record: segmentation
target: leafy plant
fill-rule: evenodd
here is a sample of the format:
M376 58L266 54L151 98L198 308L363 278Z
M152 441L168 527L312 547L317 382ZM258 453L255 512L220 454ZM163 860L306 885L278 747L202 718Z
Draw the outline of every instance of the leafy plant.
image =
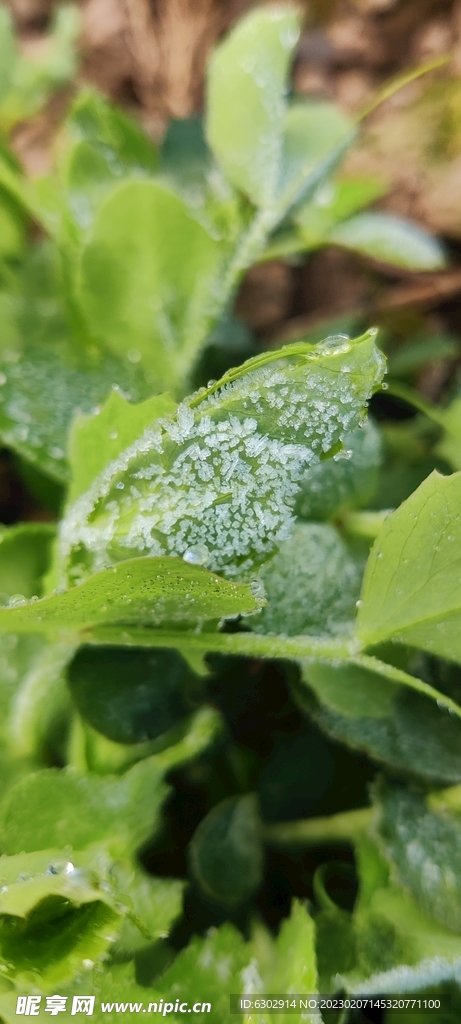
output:
M31 183L5 150L0 167L1 198L40 229L38 241L3 250L1 267L0 434L28 485L58 521L7 526L0 535L0 697L4 720L0 740L0 1015L13 1021L17 993L95 994L99 1003L197 998L211 1001L217 1021L227 1016L229 992L413 992L459 981L461 868L459 854L461 600L459 564L461 481L455 448L459 404L437 412L439 467L391 509L372 502L387 480L381 430L367 415L368 402L381 385L385 368L374 327L353 339L341 334L260 352L234 366L232 302L244 273L253 263L334 243L397 266L437 270L446 260L440 243L412 224L363 208L383 193L380 182L345 178L338 169L357 129L332 105L291 99L286 81L300 26L297 12L286 6L259 7L238 24L210 60L205 119L171 125L160 152L134 122L89 89L75 98L63 128L53 175ZM255 915L274 848L338 842L354 847L359 896L346 910L328 892L326 858L312 874L311 908L294 899L276 937ZM238 686L251 707L255 679L272 672L280 681L296 727L292 743L273 726L270 757L238 735ZM186 868L162 870L162 844L173 843L174 785L204 783L199 818L185 839L190 885L186 898L201 908L187 933L182 915ZM357 764L349 748L383 770L368 807L362 775L356 800L317 818L334 751L330 738L344 746L345 770ZM290 771L301 764L309 818L289 808L263 819L281 763L280 793L290 792ZM222 331L222 373L194 391L194 375L212 365L215 332ZM324 765L325 782L309 783Z

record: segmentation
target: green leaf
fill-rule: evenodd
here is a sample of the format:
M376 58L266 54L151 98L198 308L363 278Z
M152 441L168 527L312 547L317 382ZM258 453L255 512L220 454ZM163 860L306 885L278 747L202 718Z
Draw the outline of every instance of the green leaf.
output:
M146 373L158 390L183 381L194 361L211 308L210 294L215 289L220 266L220 246L193 217L183 201L159 183L151 181L128 181L116 187L99 207L90 236L81 256L80 283L80 298L91 331L118 355L142 361Z
M98 365L88 371L69 362L65 353L35 346L17 357L3 359L0 364L0 439L5 446L11 448L39 470L60 482L66 482L69 475L66 459L67 437L71 420L77 412L89 413L105 400L113 387L121 384L135 400L141 396L135 374L112 356L101 355Z
M71 467L72 480L68 492L67 503L71 503L82 493L87 490L95 478L106 466L141 435L143 431L156 419L174 411L176 405L168 394L155 396L141 403L129 404L117 390L112 391L103 406L95 416L77 416L73 422L70 434L68 459Z
M121 853L134 851L152 835L158 827L161 807L168 793L168 788L163 780L163 771L153 756L135 765L120 778L102 777L95 775L82 775L73 769L45 769L28 775L13 786L0 807L0 842L5 853L14 854L52 848L82 850L94 844L103 842Z
M184 891L186 883L182 880L167 878L157 878L149 874L140 867L124 862L119 862L114 865L112 873L116 887L123 897L129 911L125 916L117 945L117 949L125 955L132 953L146 945L146 942L164 938L168 935L174 923L181 913ZM142 933L138 925L142 926Z
M127 560L111 568L95 574L81 585L36 601L0 610L0 629L19 633L36 632L54 633L89 629L92 625L111 623L164 626L169 623L178 629L225 617L252 612L258 607L258 601L252 595L248 586L224 580L206 571L203 567L189 564L180 559L147 557Z
M95 729L116 743L133 744L155 739L170 730L190 713L194 705L193 696L197 681L177 651L160 650L150 651L142 649L84 647L80 649L69 668L68 675L73 702L84 719Z
M195 1002L211 1003L214 1017L217 1021L227 1020L229 1015L229 993L241 994L243 987L242 973L251 959L252 949L250 945L244 942L240 934L232 924L226 923L217 928L212 928L205 937L194 937L185 949L180 951L171 967L156 980L156 987L160 990L165 1001L169 1000L190 1002L192 993ZM202 1023L211 1017L207 1012L193 1017Z
M300 234L305 246L312 248L324 242L328 233L334 226L382 196L386 190L381 180L374 178L348 177L343 176L321 184L314 195L308 202L298 205L293 213L293 220L300 230Z
M252 794L241 797L231 797L221 802L208 813L196 830L190 845L190 863L192 876L205 898L213 902L232 908L249 900L261 886L263 877L263 849L259 831L259 824L255 798Z
M440 418L440 423L443 427L444 431L444 435L437 445L436 454L448 462L449 465L455 470L461 470L460 442L461 438L461 398L455 398L447 408L438 410L437 411Z
M428 808L423 796L399 786L390 786L383 783L376 789L375 798L378 814L376 828L382 850L391 865L394 876L403 888L409 891L423 910L451 931L461 934L461 822L445 813L436 813Z
M460 571L458 551L461 540L461 522L459 516L461 496L461 473L444 478L434 471L400 507L386 519L370 555L366 570L357 622L357 634L366 647L391 638L456 661L461 661L460 629L461 615Z
M360 591L361 574L357 565L337 531L330 525L298 522L295 526L291 538L282 544L277 554L261 571L264 593L268 603L252 623L255 632L293 636L306 634L316 636L346 633L351 631L355 613L355 607Z
M316 347L300 344L259 356L224 376L219 383L181 403L175 415L158 421L99 476L87 493L78 499L63 521L61 533L61 560L74 578L132 553L181 554L186 561L206 563L210 568L231 576L249 573L270 557L289 532L293 521L292 506L304 469L331 453L342 438L362 420L364 404L382 376L382 358L375 349L373 331L352 342L334 339Z
M2 4L0 11L0 104L4 101L4 97L8 93L15 64L18 58L16 45L16 41L14 35L11 15L7 7Z
M418 778L433 784L454 784L461 781L461 722L437 707L432 700L361 666L347 663L331 664L319 662L304 662L303 677L311 692L300 686L295 690L297 702L329 736L388 765L400 774Z
M208 71L207 108L206 132L209 144L230 182L249 197L256 206L267 207L272 205L277 191L281 173L284 124L285 120L287 78L291 54L299 35L299 18L294 8L273 5L253 10L240 21L228 37L213 53Z
M77 64L75 43L79 28L79 19L77 7L68 4L57 9L54 20L53 30L49 38L47 48L36 57L17 56L14 61L9 58L7 62L7 71L3 83L3 94L0 98L0 124L3 131L9 131L16 124L36 114L54 91L69 81L75 75Z
M329 242L349 249L382 262L412 270L426 271L442 269L446 264L446 255L442 244L425 230L411 222L385 213L371 212L359 214L333 228L328 235Z
M362 429L358 429L345 436L343 441L346 457L339 457L321 462L307 470L301 482L301 490L296 503L296 511L301 518L319 521L331 518L344 508L366 507L378 485L378 472L381 462L382 445L379 430L369 418L363 425Z
M0 530L0 595L3 602L14 595L29 598L42 592L42 578L48 567L52 542L55 535L55 526L47 523L26 523Z
M5 979L13 980L19 986L34 984L47 989L72 979L73 975L84 970L89 960L92 965L103 956L119 931L120 913L110 898L95 879L94 864L77 855L72 861L58 850L49 850L41 854L34 853L0 858L0 958Z
M377 994L411 993L459 977L459 965L461 957L461 940L421 910L411 896L396 886L390 885L386 878L386 869L374 844L366 839L357 844L360 876L363 878L365 854L368 862L365 889L361 894L353 916L355 934L357 963L352 971L336 978L336 985L343 983L349 992Z
M333 171L353 139L353 130L350 122L337 106L324 102L315 101L302 103L298 101L292 104L287 110L285 120L281 171L276 200L278 208L284 212L304 198L305 194L309 193Z
M266 961L258 964L266 993L302 993L315 994L317 990L316 938L314 923L305 906L297 900L293 900L290 917L283 921L277 938L273 944L272 955L268 955ZM310 1024L320 1024L322 1016L316 1011L303 1012L303 1018ZM291 1013L279 1013L281 1024L289 1024ZM254 1020L262 1023L266 1018L265 1014L251 1014ZM251 978L250 967L247 973Z

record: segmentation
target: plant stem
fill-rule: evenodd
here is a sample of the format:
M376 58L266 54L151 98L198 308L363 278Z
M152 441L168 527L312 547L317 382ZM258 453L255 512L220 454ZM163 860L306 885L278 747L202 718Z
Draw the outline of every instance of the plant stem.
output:
M412 388L400 382L388 380L388 394L402 399L441 427L445 427L445 419L444 412L427 402Z
M254 633L202 633L187 633L187 646L189 650L267 658L347 660L357 654L356 644L348 637L320 639L308 636L298 636L294 637L261 635ZM82 636L82 642L111 645L158 647L181 647L181 639L177 632L171 633L146 627L134 627L130 628L102 626Z
M267 844L277 846L294 845L309 846L332 842L353 842L358 835L367 830L371 822L373 812L372 808L362 808L327 817L317 818L267 825L263 827L263 838Z
M345 513L341 520L341 525L346 533L352 536L363 538L369 540L373 540L377 537L386 518L393 511L391 508L378 511L353 511Z
M360 122L379 107L383 103L407 85L428 73L441 67L449 63L453 58L453 53L449 53L433 58L409 70L398 76L384 86L366 106L362 110L359 115L357 120Z

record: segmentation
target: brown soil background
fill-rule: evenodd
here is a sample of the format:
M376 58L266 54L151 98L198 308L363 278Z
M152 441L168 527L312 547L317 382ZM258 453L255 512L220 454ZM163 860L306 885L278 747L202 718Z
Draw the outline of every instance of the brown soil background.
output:
M367 320L380 323L394 343L421 329L461 336L461 0L311 0L300 4L306 21L293 70L293 89L300 95L334 99L346 110L354 115L385 82L408 68L449 51L452 63L405 87L366 120L359 142L347 160L349 172L380 174L389 189L380 207L412 217L446 239L451 259L446 271L435 274L414 274L374 265L334 249L324 249L294 267L277 261L252 269L244 282L236 305L239 313L265 343L286 338L344 313L361 311ZM244 11L257 4L241 0L86 0L80 4L82 18L80 82L90 82L139 117L153 138L160 139L170 117L184 118L202 109L206 58L213 45ZM45 171L50 164L54 134L69 100L69 91L55 97L38 119L17 129L14 140L15 149L31 175ZM52 0L9 0L23 49L30 51L43 45L53 8ZM416 383L427 397L438 401L453 378L453 358L426 365Z

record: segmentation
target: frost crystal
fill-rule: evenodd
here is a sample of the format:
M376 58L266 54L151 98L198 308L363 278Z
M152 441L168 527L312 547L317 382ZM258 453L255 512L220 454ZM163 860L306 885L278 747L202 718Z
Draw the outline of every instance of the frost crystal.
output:
M298 344L253 360L225 376L218 385L183 402L172 416L155 421L140 438L106 468L64 517L61 533L61 556L71 581L133 555L177 555L190 560L190 552L207 550L207 568L231 577L246 575L269 558L291 531L295 498L304 470L324 457L361 420L365 402L382 376L383 361L374 345L373 332L338 350Z

